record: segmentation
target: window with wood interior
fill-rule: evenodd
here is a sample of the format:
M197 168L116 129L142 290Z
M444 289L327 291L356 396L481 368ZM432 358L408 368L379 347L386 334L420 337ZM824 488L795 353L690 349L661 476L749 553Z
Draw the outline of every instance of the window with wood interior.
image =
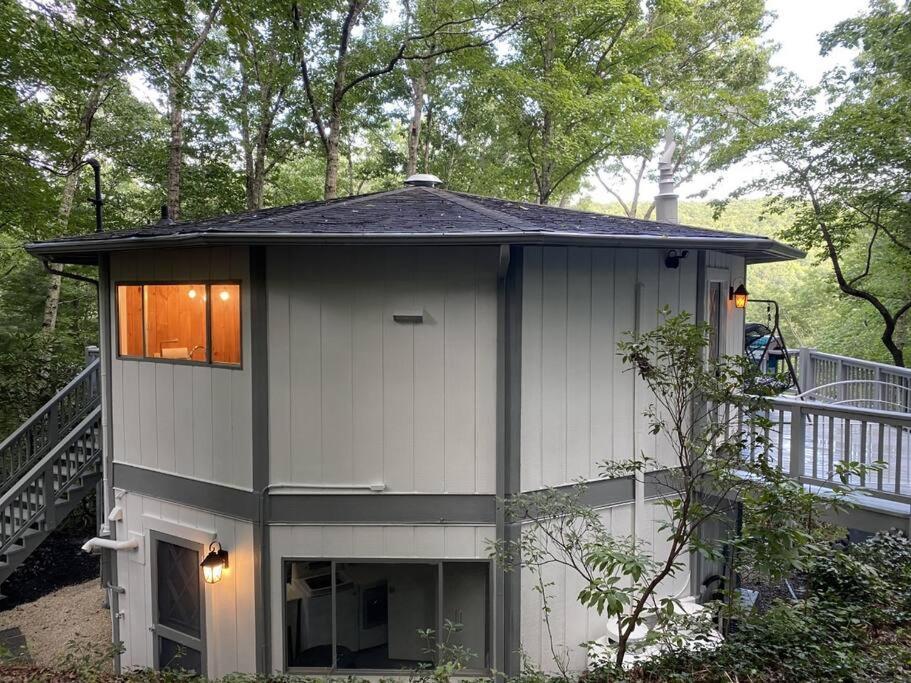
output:
M119 356L133 358L147 358L180 362L193 362L217 365L240 365L241 355L240 284L227 282L163 283L123 284L117 286L118 336Z

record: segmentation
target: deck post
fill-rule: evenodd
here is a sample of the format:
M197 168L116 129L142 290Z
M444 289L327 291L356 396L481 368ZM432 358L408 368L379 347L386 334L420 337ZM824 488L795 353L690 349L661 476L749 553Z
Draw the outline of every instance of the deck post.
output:
M805 434L804 415L802 406L798 405L793 405L790 409L790 436L789 459L789 473L791 477L798 479L804 475L805 467Z
M811 349L802 346L798 351L798 372L799 392L806 392L816 387L812 369L812 364Z

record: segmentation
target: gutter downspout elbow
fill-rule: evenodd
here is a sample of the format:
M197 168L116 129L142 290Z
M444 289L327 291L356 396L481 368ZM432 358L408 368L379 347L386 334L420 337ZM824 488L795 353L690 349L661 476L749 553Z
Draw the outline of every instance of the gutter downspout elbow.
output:
M137 550L139 546L139 540L135 538L125 540L117 541L105 538L95 537L86 542L81 548L84 552L90 553L97 548L103 548L115 550Z

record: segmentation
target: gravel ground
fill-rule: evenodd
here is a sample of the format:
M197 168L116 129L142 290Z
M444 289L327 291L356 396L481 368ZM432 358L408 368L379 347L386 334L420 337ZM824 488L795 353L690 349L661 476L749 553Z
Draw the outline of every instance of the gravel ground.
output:
M96 578L82 583L62 588L29 603L21 604L0 613L0 630L18 626L25 637L28 650L32 660L37 666L51 666L73 649L68 645L71 641L83 641L96 650L110 642L110 612L102 606L105 595ZM88 648L77 648L84 653Z

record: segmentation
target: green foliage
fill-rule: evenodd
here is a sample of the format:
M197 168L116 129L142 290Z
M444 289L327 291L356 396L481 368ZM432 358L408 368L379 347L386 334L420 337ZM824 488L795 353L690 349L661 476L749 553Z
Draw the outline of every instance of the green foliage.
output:
M48 278L38 262L27 255L15 241L0 235L0 290L0 439L12 431L74 376L85 364L85 346L98 341L95 290L91 285L69 282L60 305L58 327L54 335L43 334L40 329Z
M818 88L807 88L788 75L769 87L769 106L763 116L750 120L731 149L732 159L754 152L765 165L767 175L744 187L740 193L760 191L774 199L770 210L792 212L794 220L784 236L799 246L822 255L832 266L836 284L843 294L856 299L876 315L882 343L894 364L904 364L902 329L907 327L905 315L911 308L911 291L907 280L896 276L911 269L911 208L907 191L911 177L911 155L906 144L911 118L911 74L900 65L911 44L911 7L877 0L864 15L842 23L822 38L823 52L845 46L859 49L852 68L833 70Z
M725 681L730 680L775 681L866 681L907 680L911 675L911 636L908 607L911 546L906 538L896 533L884 533L847 548L836 546L818 547L809 569L809 593L804 599L789 603L778 601L766 611L740 615L737 628L717 651L671 655L645 665L635 676L637 680Z

